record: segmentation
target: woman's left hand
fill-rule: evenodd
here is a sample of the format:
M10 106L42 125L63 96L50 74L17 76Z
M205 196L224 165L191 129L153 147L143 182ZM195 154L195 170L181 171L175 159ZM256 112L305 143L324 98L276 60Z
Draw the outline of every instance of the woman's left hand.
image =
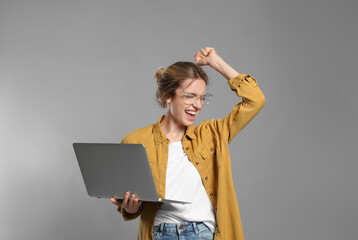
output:
M239 73L229 65L219 56L217 54L214 48L208 47L204 47L206 48L203 48L195 54L195 60L196 64L200 66L204 65L208 65L219 72L220 73L228 80L232 78L237 76Z
M194 56L196 64L200 66L204 65L208 65L213 68L215 69L217 66L217 62L219 58L214 48L208 47L204 47L206 48L203 48L194 55L196 56Z

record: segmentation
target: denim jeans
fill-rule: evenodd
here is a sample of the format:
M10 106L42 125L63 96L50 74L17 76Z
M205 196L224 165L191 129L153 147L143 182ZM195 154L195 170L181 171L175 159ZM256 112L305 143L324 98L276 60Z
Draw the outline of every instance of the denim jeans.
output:
M214 239L214 234L210 230L204 223L200 222L185 222L183 223L177 223L179 224L171 223L163 223L154 227L153 235L153 239L156 240L210 240Z

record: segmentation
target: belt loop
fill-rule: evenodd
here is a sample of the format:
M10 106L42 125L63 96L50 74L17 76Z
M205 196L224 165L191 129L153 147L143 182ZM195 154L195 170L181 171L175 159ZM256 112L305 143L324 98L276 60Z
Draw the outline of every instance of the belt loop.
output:
M178 233L178 236L180 236L180 232L179 231L181 223L177 223L176 225L175 223L176 231L177 235Z
M162 223L161 225L160 223L160 232L163 233L164 233L164 224L166 223Z
M191 223L193 224L193 227L196 235L198 235L198 230L197 226L195 222Z

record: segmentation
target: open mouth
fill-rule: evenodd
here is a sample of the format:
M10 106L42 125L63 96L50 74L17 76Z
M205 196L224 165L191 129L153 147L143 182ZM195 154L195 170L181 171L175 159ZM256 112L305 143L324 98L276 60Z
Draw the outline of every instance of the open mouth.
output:
M187 116L187 117L190 121L194 121L195 119L196 113L198 112L194 111L186 110L185 112Z

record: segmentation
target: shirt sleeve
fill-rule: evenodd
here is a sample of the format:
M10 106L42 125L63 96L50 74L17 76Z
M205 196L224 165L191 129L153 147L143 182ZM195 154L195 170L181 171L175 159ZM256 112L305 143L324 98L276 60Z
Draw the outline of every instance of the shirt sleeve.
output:
M235 91L236 95L242 98L242 102L238 103L226 117L222 119L219 119L214 122L215 128L220 137L226 139L229 143L235 137L237 133L249 123L258 113L263 107L265 103L265 98L258 86L255 78L250 75L244 74L239 74L239 75L229 80L228 82L232 91Z
M125 208L118 207L117 211L121 213L123 218L125 221L129 221L134 219L141 215L142 209L143 211L143 204L145 203L142 203L137 213L128 213L123 209Z

